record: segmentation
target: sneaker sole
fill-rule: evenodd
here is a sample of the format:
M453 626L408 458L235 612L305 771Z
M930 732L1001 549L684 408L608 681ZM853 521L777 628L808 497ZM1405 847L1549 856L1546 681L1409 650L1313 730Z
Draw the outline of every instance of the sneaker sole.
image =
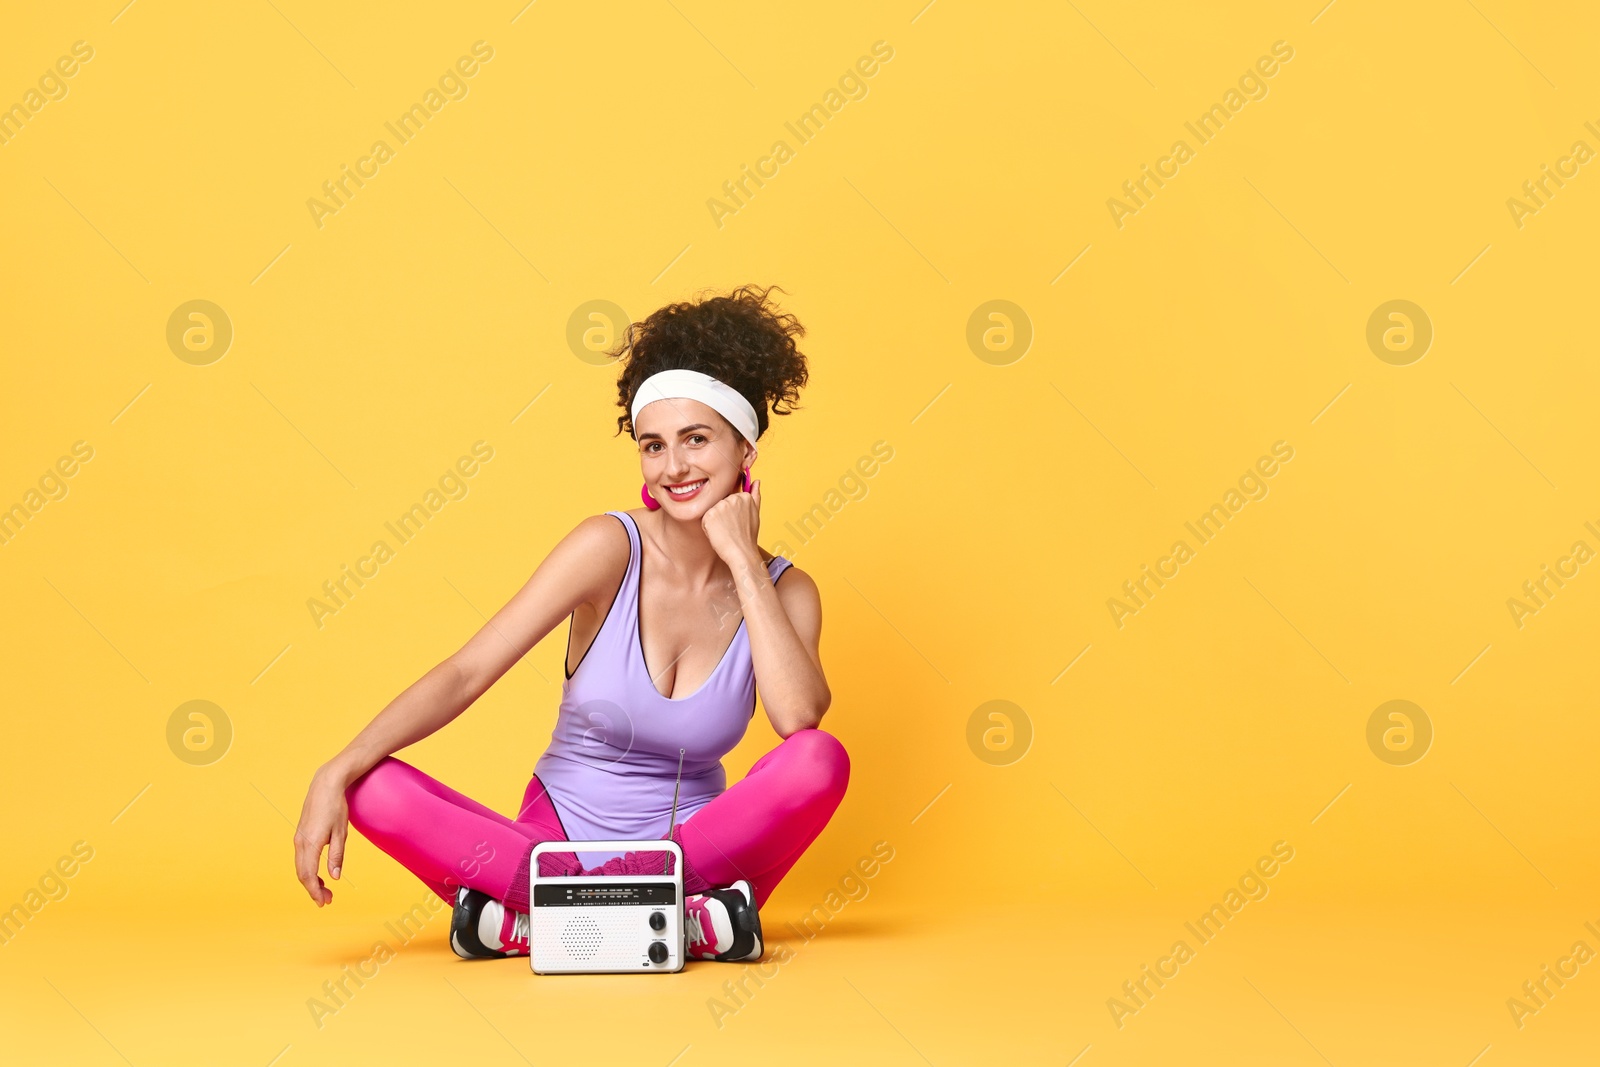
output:
M738 958L739 962L759 960L764 952L762 931L759 912L754 900L753 886L746 880L740 880L732 887L739 890L750 906L750 913L753 925L752 933L754 945L751 952Z
M498 954L491 953L471 929L475 924L476 917L471 915L465 906L464 897L472 891L467 887L463 886L458 888L451 917L450 944L455 954L464 959L475 959L494 958Z

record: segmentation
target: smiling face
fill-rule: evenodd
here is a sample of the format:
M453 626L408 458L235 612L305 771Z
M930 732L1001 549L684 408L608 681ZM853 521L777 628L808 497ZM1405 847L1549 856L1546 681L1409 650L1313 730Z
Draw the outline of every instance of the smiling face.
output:
M755 460L755 449L716 410L701 402L682 397L654 401L642 407L633 427L640 454L642 473L651 495L676 517L686 519L702 515L716 502L739 488L742 470ZM673 487L686 488L684 493L673 492Z

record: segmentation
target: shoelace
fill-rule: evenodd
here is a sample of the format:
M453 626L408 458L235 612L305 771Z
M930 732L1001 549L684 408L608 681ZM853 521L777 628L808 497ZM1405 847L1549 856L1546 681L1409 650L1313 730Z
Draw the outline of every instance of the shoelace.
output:
M530 938L530 914L513 910L514 919L513 924L512 940L513 944L526 948Z
M700 916L692 911L685 911L684 920L688 940L690 944L703 944L707 939L702 927Z

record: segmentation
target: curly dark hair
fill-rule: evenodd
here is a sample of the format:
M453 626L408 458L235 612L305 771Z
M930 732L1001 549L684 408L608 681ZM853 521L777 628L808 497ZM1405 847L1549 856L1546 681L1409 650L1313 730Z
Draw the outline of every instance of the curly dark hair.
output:
M624 363L618 382L618 404L625 413L617 418L618 432L634 435L630 405L639 386L651 375L667 369L688 369L703 372L729 385L749 400L757 415L758 436L768 428L768 407L774 415L786 415L796 408L799 390L808 380L806 357L798 350L795 339L806 332L796 317L768 305L768 294L777 287L740 286L726 296L714 296L699 302L682 302L664 306L640 322L630 324L611 356Z

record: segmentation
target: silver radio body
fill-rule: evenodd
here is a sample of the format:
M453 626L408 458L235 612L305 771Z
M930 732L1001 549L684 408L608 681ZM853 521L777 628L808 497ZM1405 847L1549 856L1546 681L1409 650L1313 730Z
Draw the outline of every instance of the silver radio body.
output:
M612 973L673 973L685 966L681 847L669 840L642 841L554 841L537 843L530 858L530 961L533 972L540 974ZM617 876L541 876L538 859L543 853L630 852L670 853L661 865L672 873Z

